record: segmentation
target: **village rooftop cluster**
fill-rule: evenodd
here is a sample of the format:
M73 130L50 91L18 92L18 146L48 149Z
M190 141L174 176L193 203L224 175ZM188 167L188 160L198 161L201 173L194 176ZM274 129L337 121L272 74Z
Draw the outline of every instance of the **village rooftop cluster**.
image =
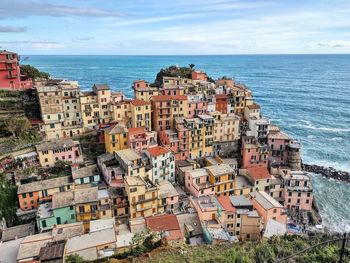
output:
M3 229L0 252L16 243L18 247L17 262L45 262L49 260L60 260L73 253L89 260L105 257L128 249L135 235L152 232L157 234L157 238L170 245L177 246L186 243L193 245L258 240L276 235L293 234L304 234L313 201L313 190L309 176L301 170L301 145L262 115L260 106L253 100L252 92L244 85L237 83L234 79L225 77L212 81L205 72L192 69L189 77L175 77L163 76L160 85L152 85L144 80L136 80L133 84L134 98L129 99L121 92L115 92L106 84L95 84L89 92L81 91L76 81L58 80L53 79L34 83L42 119L36 124L47 140L35 146L37 151L25 156L36 159L41 167L53 167L59 161L70 162L71 173L55 178L29 181L17 180L19 206L17 214L23 218L35 217L36 227L30 224ZM78 137L91 132L97 133L99 140L105 144L105 154L96 157L95 162L85 160Z

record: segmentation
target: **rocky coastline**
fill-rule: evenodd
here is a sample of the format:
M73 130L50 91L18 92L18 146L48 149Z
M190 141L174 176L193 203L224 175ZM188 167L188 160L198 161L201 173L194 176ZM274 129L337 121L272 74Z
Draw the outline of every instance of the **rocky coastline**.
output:
M303 162L302 166L302 170L312 173L320 174L325 177L331 179L339 180L340 181L344 181L350 183L350 173L345 171L337 170L331 167L326 167L310 164L304 164Z

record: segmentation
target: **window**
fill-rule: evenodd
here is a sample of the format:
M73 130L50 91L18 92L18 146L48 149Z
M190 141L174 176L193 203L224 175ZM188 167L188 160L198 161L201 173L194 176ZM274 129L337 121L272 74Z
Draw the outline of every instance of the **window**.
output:
M277 213L277 209L273 209L273 213Z
M56 218L57 224L61 224L61 218L59 217Z
M24 193L23 195L22 193L22 198L26 198L26 193Z
M44 219L42 222L42 228L46 228L47 226L46 221Z

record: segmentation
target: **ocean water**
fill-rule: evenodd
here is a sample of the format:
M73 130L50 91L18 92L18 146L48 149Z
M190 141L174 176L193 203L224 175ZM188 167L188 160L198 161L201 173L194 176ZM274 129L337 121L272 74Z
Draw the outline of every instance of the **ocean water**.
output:
M237 82L245 83L253 92L254 98L262 107L263 114L293 137L300 140L303 146L303 161L307 163L333 167L339 169L350 171L350 55L234 55L230 56L22 56L23 62L37 67L41 70L50 73L52 77L65 78L79 81L82 89L90 89L94 83L107 83L115 90L121 90L130 97L134 94L131 88L132 82L136 79L144 79L151 82L155 79L155 75L161 68L173 65L186 66L191 63L195 64L197 69L204 69L210 77L217 78L223 76L234 77ZM316 196L326 225L335 231L350 230L350 185L331 181L316 175L313 178Z

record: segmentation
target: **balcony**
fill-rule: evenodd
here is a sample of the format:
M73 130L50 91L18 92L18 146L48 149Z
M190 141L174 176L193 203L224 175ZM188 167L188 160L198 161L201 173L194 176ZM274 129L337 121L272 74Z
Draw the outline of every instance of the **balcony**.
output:
M9 72L8 74L8 78L11 79L17 78L18 76L18 74L14 74Z

